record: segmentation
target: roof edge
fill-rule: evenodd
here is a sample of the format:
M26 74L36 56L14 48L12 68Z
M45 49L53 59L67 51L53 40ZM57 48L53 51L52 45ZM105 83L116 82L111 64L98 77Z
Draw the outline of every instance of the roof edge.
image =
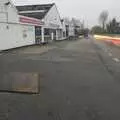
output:
M25 4L21 5L23 4L19 5L15 5L16 7L29 6L34 6L47 5L55 5L55 3L50 3L46 4Z

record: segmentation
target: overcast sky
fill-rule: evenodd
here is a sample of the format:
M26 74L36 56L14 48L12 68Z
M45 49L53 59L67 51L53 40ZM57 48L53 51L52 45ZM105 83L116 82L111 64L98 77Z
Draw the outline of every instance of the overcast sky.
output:
M119 18L120 12L120 1L118 0L12 0L16 3L14 4L30 4L35 3L33 4L37 3L41 4L46 3L44 4L48 3L52 3L55 2L57 6L60 13L61 17L75 17L82 20L84 19L85 20L85 24L89 26L91 26L98 23L98 17L101 11L104 10L108 10L109 12L109 14L110 18L115 17Z

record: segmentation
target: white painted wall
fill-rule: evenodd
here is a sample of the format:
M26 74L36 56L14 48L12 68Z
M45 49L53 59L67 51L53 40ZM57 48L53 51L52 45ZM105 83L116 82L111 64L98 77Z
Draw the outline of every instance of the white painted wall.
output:
M7 18L5 13L0 13L0 22L7 22Z
M19 19L18 12L14 5L11 3L9 5L5 5L5 3L9 2L9 0L0 0L0 22L6 22L15 23L19 23Z
M0 50L4 50L18 47L29 45L35 44L35 30L34 26L24 25L18 24L14 24L0 23L0 27L1 25L0 30Z
M0 22L7 22L7 11L5 9L5 5L3 5L9 1L7 0L0 0Z
M49 28L53 28L54 29L58 28L62 29L62 27L60 15L57 9L56 5L54 5L49 11L45 17L44 19L45 25L45 27ZM56 24L56 28L55 26Z
M15 7L11 4L10 4L7 9L8 13L8 22L13 23L19 23L19 17L18 12Z

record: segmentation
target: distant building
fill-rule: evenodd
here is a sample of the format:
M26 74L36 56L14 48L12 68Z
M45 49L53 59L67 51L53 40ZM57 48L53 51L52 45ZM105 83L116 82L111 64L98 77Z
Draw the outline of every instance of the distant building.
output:
M79 20L72 18L71 23L72 27L72 31L74 35L75 36L79 36L80 34L81 24L80 20Z
M64 20L63 18L64 23L64 27L66 30L65 29L66 35L65 33L66 37L67 38L72 38L78 36L79 36L81 27L81 24L79 20L74 19L70 20L69 18L65 18Z
M74 37L75 35L75 27L73 21L70 21L69 26L69 37Z
M61 19L62 27L62 35L63 39L67 39L68 37L68 27L70 26L67 25L65 20L63 19Z
M36 42L39 43L44 42L42 43L54 40L61 40L62 38L62 26L61 19L59 13L55 4L54 3L52 4L48 4L36 5L32 5L16 6L16 7L19 13L19 15L27 16L28 17L32 17L40 20L45 23L44 24L43 26L37 26L35 27L36 35Z

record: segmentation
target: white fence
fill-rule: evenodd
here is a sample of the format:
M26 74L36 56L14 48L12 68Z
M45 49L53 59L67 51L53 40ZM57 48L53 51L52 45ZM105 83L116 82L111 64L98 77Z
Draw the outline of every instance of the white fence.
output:
M31 25L14 24L12 23L0 23L0 50L5 50L13 48L17 48L18 47L30 45L35 44L35 27Z

